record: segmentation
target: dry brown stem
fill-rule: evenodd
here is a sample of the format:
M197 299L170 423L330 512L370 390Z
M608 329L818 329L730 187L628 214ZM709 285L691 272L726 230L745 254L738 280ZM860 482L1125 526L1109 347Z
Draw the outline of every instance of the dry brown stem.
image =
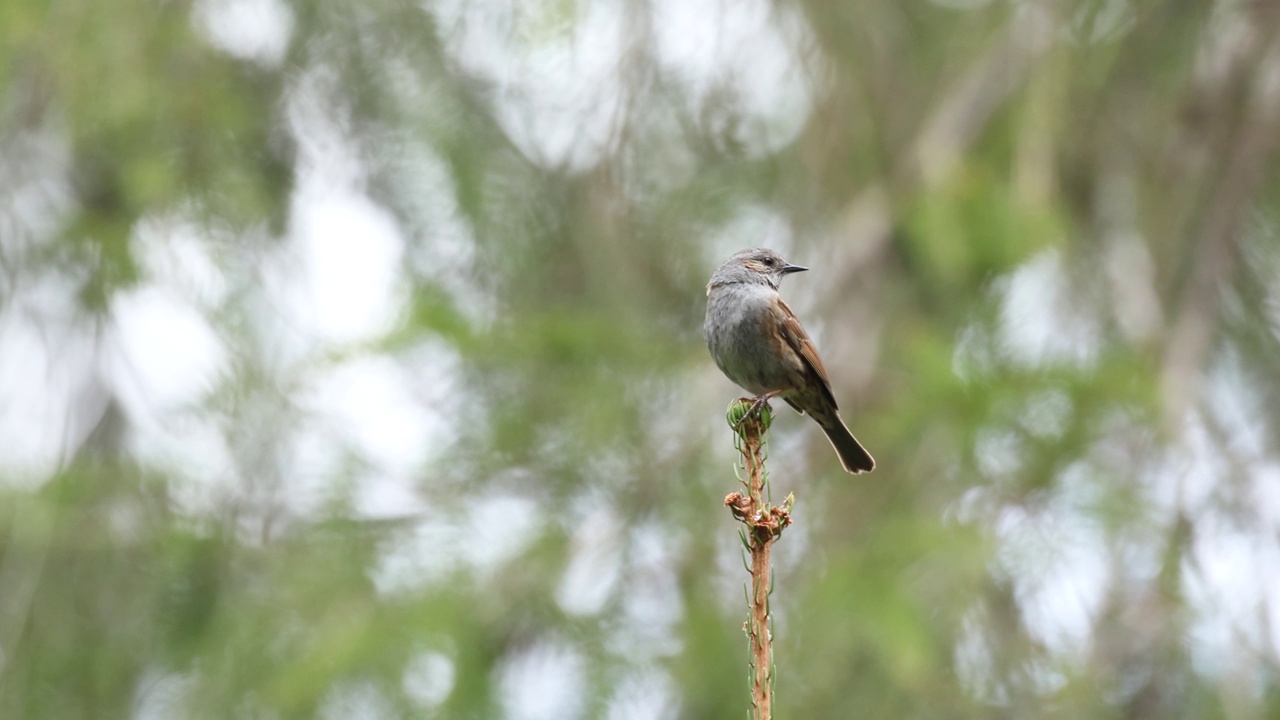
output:
M751 653L753 712L754 720L769 720L772 716L772 658L769 601L771 586L770 550L772 544L791 521L789 513L793 499L790 495L781 507L772 507L763 499L766 476L764 465L764 436L769 424L768 410L757 416L746 417L737 428L738 443L747 477L743 481L749 493L745 497L739 492L730 493L723 502L746 527L745 542L751 558L749 567L752 578L750 598L750 616L745 626ZM733 424L734 412L731 406L729 419ZM750 403L744 399L739 403Z

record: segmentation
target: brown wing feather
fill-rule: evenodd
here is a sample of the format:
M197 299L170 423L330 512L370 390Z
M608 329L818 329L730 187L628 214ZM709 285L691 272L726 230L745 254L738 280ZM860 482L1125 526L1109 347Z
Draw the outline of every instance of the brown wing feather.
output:
M783 338L790 346L804 361L809 372L819 380L825 395L831 404L832 408L837 408L828 377L822 362L813 343L791 309L779 297L777 305L780 309L779 326Z

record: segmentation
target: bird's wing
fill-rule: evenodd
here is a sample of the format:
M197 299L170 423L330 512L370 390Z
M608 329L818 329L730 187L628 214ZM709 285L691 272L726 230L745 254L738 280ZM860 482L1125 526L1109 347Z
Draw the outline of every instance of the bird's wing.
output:
M779 315L778 322L782 337L803 360L809 371L820 383L826 397L831 403L832 409L837 407L826 371L813 343L795 315L785 302L778 298L777 305Z

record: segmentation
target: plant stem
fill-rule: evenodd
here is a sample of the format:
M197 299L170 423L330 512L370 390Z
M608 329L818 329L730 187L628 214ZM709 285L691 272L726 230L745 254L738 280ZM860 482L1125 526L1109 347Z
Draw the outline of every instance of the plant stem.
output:
M769 676L772 664L771 634L769 624L770 549L774 538L772 533L749 532L751 559L752 595L749 634L753 671L753 704L756 720L769 720L772 716L772 690ZM762 451L763 445L763 430L759 422L748 421L744 426L744 442L743 455L748 474L748 488L751 508L750 517L759 518L764 510L763 494L764 480Z
M747 498L736 492L726 497L724 502L738 519L746 525L745 541L751 557L752 590L750 596L750 616L746 625L751 655L753 720L772 720L772 658L769 601L771 586L770 550L773 543L791 521L789 514L794 498L789 496L782 507L771 507L763 497L767 475L764 465L764 441L771 419L767 404L758 415L744 416L752 401L744 399L731 404L728 414L729 423L737 433L736 447L741 453L746 474Z

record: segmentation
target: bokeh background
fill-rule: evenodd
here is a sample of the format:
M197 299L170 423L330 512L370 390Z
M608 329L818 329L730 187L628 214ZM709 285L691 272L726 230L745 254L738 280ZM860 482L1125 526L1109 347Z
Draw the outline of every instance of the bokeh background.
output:
M507 718L519 720L744 718L748 708L744 583L737 529L720 500L736 486L725 406L740 393L713 367L700 337L706 279L736 249L765 245L810 268L782 288L822 351L847 421L880 462L874 475L848 477L811 421L780 407L770 445L774 494L796 493L795 523L775 550L777 716L796 718L1280 718L1280 361L1280 4L1264 0L598 0L115 0L111 3L7 0L0 4L0 716L7 718Z

